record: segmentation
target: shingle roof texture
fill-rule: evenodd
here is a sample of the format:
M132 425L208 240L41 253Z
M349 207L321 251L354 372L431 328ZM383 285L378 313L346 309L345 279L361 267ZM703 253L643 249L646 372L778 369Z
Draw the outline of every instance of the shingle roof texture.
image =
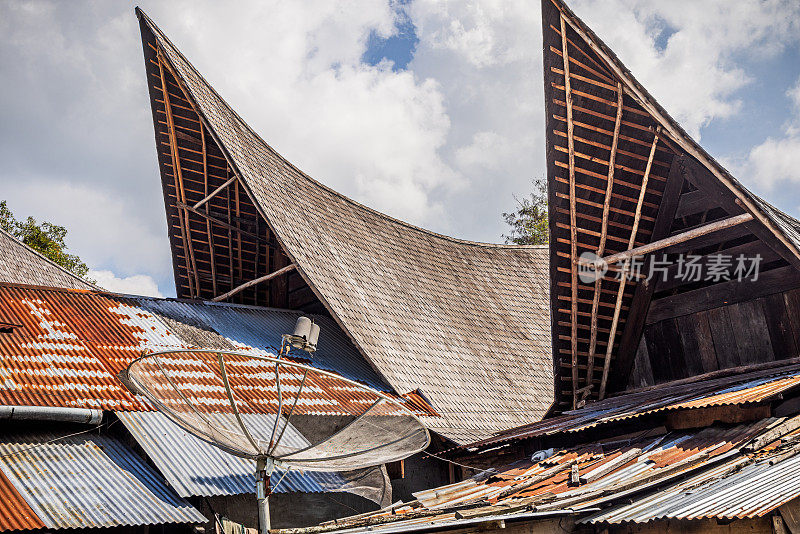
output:
M0 230L0 281L6 282L78 289L97 289L95 286L59 266L35 251L7 232Z
M366 208L311 179L281 157L249 128L148 18L141 16L204 118L210 130L291 257L332 314L393 388L403 393L418 389L443 416L444 424L430 428L458 442L471 441L512 426L542 417L554 398L548 296L548 251L547 247L495 245L463 241L432 233Z

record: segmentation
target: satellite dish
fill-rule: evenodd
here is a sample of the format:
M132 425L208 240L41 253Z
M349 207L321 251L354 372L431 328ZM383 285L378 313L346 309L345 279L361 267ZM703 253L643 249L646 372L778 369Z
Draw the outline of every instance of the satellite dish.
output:
M299 321L294 334L284 336L280 356L274 357L219 350L175 350L148 354L134 360L127 368L127 384L136 393L142 394L174 422L192 434L234 455L257 460L259 520L262 533L269 529L268 497L270 492L270 476L274 468L322 471L344 471L374 466L400 460L425 449L430 441L429 433L417 416L402 398L395 398L338 375L283 357L289 345L316 349L318 330L308 323ZM327 415L341 416L345 426L320 436L318 432L306 442L283 438L293 415ZM248 424L248 414L265 414L275 419L272 428Z

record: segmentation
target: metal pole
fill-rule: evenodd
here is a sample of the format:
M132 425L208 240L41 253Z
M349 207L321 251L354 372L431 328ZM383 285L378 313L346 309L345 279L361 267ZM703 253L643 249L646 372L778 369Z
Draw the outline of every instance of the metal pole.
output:
M257 506L258 510L259 534L268 534L271 527L268 498L271 492L270 476L274 468L274 464L271 458L257 458L256 486Z

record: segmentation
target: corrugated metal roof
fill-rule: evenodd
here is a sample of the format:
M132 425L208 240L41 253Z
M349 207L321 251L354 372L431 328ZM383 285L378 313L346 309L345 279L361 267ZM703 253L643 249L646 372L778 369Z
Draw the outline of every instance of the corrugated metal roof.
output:
M622 421L660 412L716 406L745 404L763 402L800 385L800 365L794 364L749 373L673 385L666 384L643 391L625 394L589 404L582 408L564 413L563 415L501 432L493 437L467 446L481 448L494 446L501 443L563 432L578 432L601 425Z
M331 531L357 527L377 531L417 525L446 525L461 518L481 516L485 521L497 517L522 517L531 512L569 512L583 517L584 522L644 522L656 519L740 518L762 516L784 503L800 495L800 432L795 421L771 418L747 424L711 427L696 431L676 431L657 436L642 432L640 436L607 443L588 443L562 450L539 462L526 459L458 483L415 493L415 501L349 520L339 520ZM579 485L570 480L573 468L581 479ZM759 444L756 451L749 448L755 443Z
M290 332L299 313L279 310L219 304L185 303L155 299L127 297L105 293L0 284L0 303L23 325L0 337L0 403L15 405L68 406L123 410L146 411L151 407L129 393L116 376L135 358L144 353L187 348L231 348L248 353L276 356L282 333ZM311 356L304 352L301 362L356 379L383 391L390 390L347 340L345 335L329 318L314 316L323 329L319 350ZM335 388L319 383L325 395L324 403L298 403L297 413L350 413L344 394ZM203 385L211 376L212 371L201 362L187 360L183 369L187 381ZM434 414L418 394L403 396L413 408ZM308 388L303 395L313 402L314 391Z
M641 523L660 519L749 518L762 516L789 501L800 496L800 456L794 456L776 462L769 458L747 464L738 458L676 484L635 500L632 504L618 506L592 516L583 521L589 523L611 523L632 522Z
M159 412L117 412L118 416L177 493L183 497L230 495L255 492L255 462L229 454L188 433ZM284 476L284 471L277 471L273 476L274 481L282 480L275 491L279 493L301 492L314 493L339 489L345 486L346 481L334 473L306 472L291 470ZM275 420L271 416L256 414L243 414L246 423L268 435ZM299 447L311 444L295 429L289 426L283 438L286 442Z
M45 528L45 525L11 483L2 471L0 471L0 532L10 530L21 530Z
M108 436L84 434L71 436L66 433L36 433L0 436L0 469L47 528L101 527L174 523L203 523L207 521L202 514L164 485L160 478L132 451L120 442Z

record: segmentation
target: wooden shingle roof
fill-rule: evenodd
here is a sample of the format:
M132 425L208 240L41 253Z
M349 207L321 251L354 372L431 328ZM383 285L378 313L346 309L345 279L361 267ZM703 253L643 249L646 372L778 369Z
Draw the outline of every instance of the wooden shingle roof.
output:
M553 402L553 362L551 354L547 247L485 244L460 240L430 232L374 211L334 191L305 175L264 142L227 104L145 14L138 10L173 249L178 296L211 298L236 285L234 279L277 271L284 253L302 279L288 279L289 288L306 284L373 366L399 394L418 390L442 416L441 423L433 423L431 429L457 442L468 442L543 416ZM248 223L251 234L258 229L265 245L259 249L259 236L246 236L256 247L241 255L244 246L230 237L231 223L221 224L225 206L217 199L208 211L186 209L235 175L235 205L253 206L260 218ZM208 154L220 154L217 176L204 166L193 167L185 161L205 159ZM253 287L247 297L260 304L287 305L275 300L276 291L260 293ZM229 266L219 258L237 257ZM186 145L194 137L201 145ZM225 228L229 237L214 231Z
M0 272L0 282L5 282L75 289L98 289L97 287L53 262L32 249L10 234L0 228Z

